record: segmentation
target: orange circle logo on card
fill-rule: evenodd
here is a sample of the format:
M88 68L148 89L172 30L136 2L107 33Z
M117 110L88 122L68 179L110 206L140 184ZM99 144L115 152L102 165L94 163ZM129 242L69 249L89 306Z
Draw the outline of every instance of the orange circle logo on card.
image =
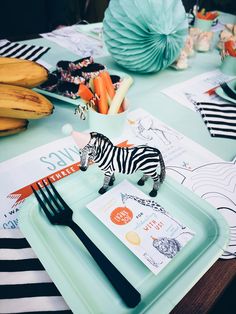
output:
M115 224L120 225L124 225L128 223L132 220L133 216L133 213L129 208L125 207L117 207L111 212L110 217L111 221Z

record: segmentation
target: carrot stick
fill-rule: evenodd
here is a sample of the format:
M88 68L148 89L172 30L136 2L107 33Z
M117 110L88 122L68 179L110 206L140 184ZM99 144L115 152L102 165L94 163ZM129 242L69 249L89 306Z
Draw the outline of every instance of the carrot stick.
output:
M87 102L91 100L94 96L93 94L87 86L81 83L79 86L78 94L83 100L87 101Z
M111 78L108 72L106 71L102 72L98 75L103 79L109 98L110 97L111 101L114 98L115 94L115 90L113 85L112 82Z
M106 114L107 114L108 110L108 105L106 89L103 79L99 76L96 76L93 81L94 85L94 88L95 94L99 97L98 102L98 109L99 113Z
M132 84L133 83L133 79L129 76L127 77L125 77L121 82L119 88L118 88L110 106L108 113L109 114L114 114L118 113L120 107L122 102L124 99L129 88Z
M206 20L206 16L204 15L200 12L197 13L197 17L198 19L202 19Z
M206 15L205 14L207 20L214 20L218 15L218 13L213 11L209 11L211 12L207 12Z

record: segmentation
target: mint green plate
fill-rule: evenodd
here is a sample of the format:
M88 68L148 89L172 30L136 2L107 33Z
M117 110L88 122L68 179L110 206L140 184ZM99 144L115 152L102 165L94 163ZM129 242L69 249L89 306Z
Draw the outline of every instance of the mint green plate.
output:
M75 106L79 106L77 105L82 104L82 102L81 98L73 99L72 98L61 95L55 92L51 92L38 88L34 88L33 90L37 92L46 96L54 98Z
M223 249L227 246L229 235L229 228L223 217L209 204L168 177L163 184L155 200L163 206L178 219L192 229L195 233L193 238L160 273L156 276L86 208L86 204L98 197L97 191L102 184L103 177L99 169L95 166L91 166L86 173L79 172L69 176L54 184L74 212L74 219L94 242L133 285L141 293L142 299L139 305L133 309L127 308L117 294L107 279L78 239L69 228L61 226L52 226L41 211L34 196L28 198L20 211L19 218L20 228L74 314L95 314L99 313L106 314L169 313L174 307L223 253ZM140 189L147 194L151 189L151 182L147 182L145 186ZM135 184L138 179L138 175L129 176L129 181ZM117 183L123 180L125 176L117 175Z
M34 88L34 92L35 91L46 96L54 98L60 100L64 102L66 102L75 106L77 106L80 104L84 104L84 102L80 99L82 98L72 99L72 98L61 95L55 92L51 92L38 88ZM108 72L112 75L117 75L121 77L122 78L129 76L129 75L125 73L120 71L116 71L110 70L108 68ZM55 69L54 68L51 72L55 71Z
M234 103L236 103L236 100L235 100L232 98L226 95L222 88L220 87L218 87L215 91L217 95L224 99ZM227 83L229 87L235 91L236 91L236 79L233 79L233 80Z

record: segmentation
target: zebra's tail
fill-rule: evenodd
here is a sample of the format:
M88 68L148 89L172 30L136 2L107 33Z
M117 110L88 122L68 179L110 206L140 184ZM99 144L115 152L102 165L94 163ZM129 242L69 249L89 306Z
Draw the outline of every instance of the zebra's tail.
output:
M164 180L166 175L165 165L163 157L161 153L160 154L160 182L161 184Z

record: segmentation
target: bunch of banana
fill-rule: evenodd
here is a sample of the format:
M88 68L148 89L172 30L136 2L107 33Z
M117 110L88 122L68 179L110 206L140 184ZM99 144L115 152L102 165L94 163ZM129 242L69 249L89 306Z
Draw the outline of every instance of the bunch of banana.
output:
M8 118L4 117L0 117L0 137L3 136L5 136L15 134L23 131L26 130L28 123L29 122L25 119Z
M32 61L14 58L0 57L0 83L9 84L30 88L32 88L43 83L43 82L47 80L48 76L48 72L46 68L37 63Z
M48 78L48 71L40 65L31 61L12 58L4 58L0 58L0 136L4 136L18 133L26 129L28 124L28 119L39 119L49 115L53 112L53 105L46 97L30 89L31 88L41 84Z
M26 119L38 119L51 114L53 110L53 106L51 102L47 98L40 94L30 89L23 87L5 84L0 84L0 117L8 117Z

